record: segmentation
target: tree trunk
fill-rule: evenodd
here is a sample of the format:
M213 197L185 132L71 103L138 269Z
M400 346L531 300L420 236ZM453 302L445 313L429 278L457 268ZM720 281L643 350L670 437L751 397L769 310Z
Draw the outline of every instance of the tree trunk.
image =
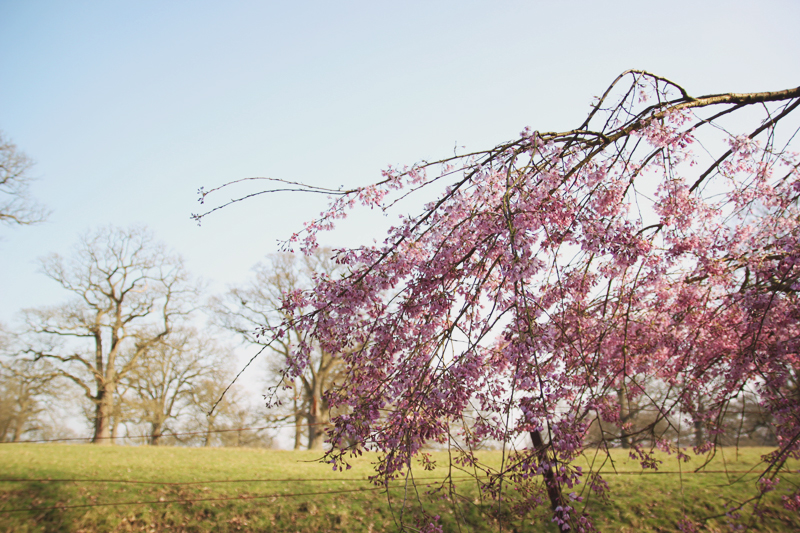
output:
M549 500L551 504L551 508L556 516L564 522L570 524L570 520L568 512L564 510L566 506L553 466L549 466L543 470L543 476ZM537 430L530 433L534 449L536 451L539 464L550 463L547 450L542 438L541 432Z
M9 420L4 420L1 428L0 429L0 442L7 442L6 438L9 432L10 428L11 421Z
M695 420L693 424L694 426L694 445L697 447L701 446L705 440L704 428L704 424L702 420Z
M12 438L12 442L16 443L20 441L24 431L24 427L27 421L30 410L30 402L27 398L23 398L21 393L16 410L17 411L13 419Z
M111 429L110 425L113 408L113 390L108 390L110 387L104 387L100 389L96 403L96 410L94 428L94 434L92 442L96 444L111 445Z
M111 417L111 438L110 440L112 444L117 444L118 432L120 423L118 414L116 414Z
M298 396L296 381L292 381L293 395L293 402L295 417L295 427L294 450L300 450L302 446L302 423L303 417L299 415Z
M308 429L309 435L309 441L308 450L322 450L326 434L325 428L330 419L330 414L321 396L321 391L315 389L311 404Z
M24 432L24 425L26 421L24 417L21 412L17 414L14 420L15 424L14 423L12 442L16 443L20 442L21 437Z
M303 417L296 415L295 418L295 431L294 446L294 450L300 450L302 447L302 423Z
M151 429L150 440L149 444L153 446L159 445L162 434L163 425L160 421L151 422Z
M210 447L211 445L211 437L213 429L213 423L209 421L207 428L204 438L203 447Z
M619 398L620 412L620 444L623 449L629 449L631 444L629 435L625 432L628 431L623 427L630 417L631 415L629 402L627 396L627 391L625 386L623 385L617 392Z

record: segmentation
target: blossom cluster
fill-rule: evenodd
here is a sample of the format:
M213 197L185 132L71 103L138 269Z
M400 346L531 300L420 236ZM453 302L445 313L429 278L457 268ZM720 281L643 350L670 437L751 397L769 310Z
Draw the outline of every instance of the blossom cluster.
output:
M501 500L509 489L521 515L544 505L561 529L591 530L591 523L578 506L587 489L605 495L607 486L597 472L585 473L573 463L584 450L590 426L600 427L605 443L652 431L656 424L639 428L627 413L629 403L646 395L644 383L657 381L667 393L653 407L656 421L684 417L707 428L708 440L695 451L707 450L720 430L715 424L730 401L749 385L757 385L762 406L772 415L779 443L773 466L800 454L800 401L796 392L800 367L800 208L800 172L794 155L771 144L778 121L764 121L768 146L748 135L727 137L728 151L707 163L696 139L711 123L685 94L665 98L675 86L640 73L616 103L601 99L582 128L561 134L524 131L519 138L473 157L447 159L441 173L431 173L432 164L386 171L381 182L335 198L326 212L306 227L305 248L316 246L316 236L357 205L385 209L395 194L420 189L448 176L452 183L417 216L401 220L380 245L338 251L337 260L351 272L340 279L320 278L313 291L287 295L284 308L288 322L330 353L341 353L346 365L344 382L328 393L328 402L341 413L329 435L328 459L335 468L346 467L348 457L365 449L382 451L374 481L383 484L406 473L416 455L432 444L456 446L458 464L478 472L483 492ZM488 438L515 448L523 437L534 444L511 455L499 471L482 464L474 450ZM649 447L634 443L630 452L646 468L658 469L654 448L687 455L673 444L653 434ZM301 346L291 364L299 373L306 362L308 348ZM765 491L775 487L770 476L760 486ZM795 494L786 507L797 508Z

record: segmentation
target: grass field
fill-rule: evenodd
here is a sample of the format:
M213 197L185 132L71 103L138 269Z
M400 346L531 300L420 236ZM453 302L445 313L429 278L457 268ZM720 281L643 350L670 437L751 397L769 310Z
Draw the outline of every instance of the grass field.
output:
M55 445L13 444L0 447L0 530L20 532L170 531L183 532L218 531L365 532L396 531L401 512L405 523L415 526L415 511L402 510L404 487L398 483L387 494L366 481L376 456L367 455L346 472L333 472L329 466L317 462L319 453L230 448L102 447L87 445ZM755 494L755 474L688 473L701 464L701 457L682 465L683 474L641 475L638 465L619 449L603 467L614 502L586 501L600 531L675 531L684 514L695 518L700 531L731 531L724 513L726 501L742 501ZM497 504L481 503L472 484L465 480L458 489L465 497L454 504L446 498L425 496L426 485L444 477L448 471L442 466L432 471L415 470L418 490L406 494L417 503L417 496L431 515L440 515L444 531L498 532L502 527L494 518ZM785 472L778 489L764 497L761 516L751 519L749 510L744 512L740 524L751 525L751 531L800 531L800 516L781 507L780 498L792 484L800 483L800 474ZM706 469L714 471L745 472L758 464L765 448L722 449ZM530 519L502 526L504 531L556 531L547 521L532 525ZM674 458L663 456L662 471L677 472L679 467ZM499 465L500 452L486 452L481 460ZM440 466L447 464L447 454L434 452L433 457ZM744 478L731 485L731 479ZM796 472L799 464L789 465Z

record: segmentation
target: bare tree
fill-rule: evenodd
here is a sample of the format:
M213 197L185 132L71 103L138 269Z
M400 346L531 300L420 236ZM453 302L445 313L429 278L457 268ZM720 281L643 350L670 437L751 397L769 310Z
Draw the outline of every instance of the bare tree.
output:
M19 358L20 346L15 342L16 336L0 324L0 389L0 442L19 442L25 436L35 435L38 439L64 433L65 427L56 421L60 410L56 404L64 398L63 382L61 377L48 361L33 361Z
M41 433L48 425L45 417L50 402L57 396L58 384L58 375L53 368L27 360L0 361L0 442L18 442L27 434L36 432Z
M77 384L92 403L95 411L93 443L110 443L115 391L119 383L136 367L140 358L169 336L176 321L182 320L192 311L191 300L198 297L198 288L190 283L181 258L155 241L150 231L140 227L125 229L107 227L84 236L69 260L55 254L42 260L43 273L74 295L73 299L61 306L24 310L30 344L26 350L35 360L46 359L54 362L59 373Z
M192 388L191 403L189 411L189 420L185 427L188 432L197 434L195 438L189 440L194 441L205 447L216 446L252 447L271 446L272 439L261 431L250 429L258 425L251 406L245 404L238 388L233 387L225 391L233 377L229 368L218 370L214 376L203 379Z
M34 163L27 155L18 149L16 145L0 132L0 222L10 225L24 225L42 222L46 217L48 211L31 198L30 191L30 184L33 180L29 172Z
M217 343L193 329L182 328L165 337L159 342L150 346L140 358L139 363L129 374L126 381L134 395L132 403L138 413L138 421L146 423L148 427L149 444L159 445L163 436L177 431L169 424L174 424L182 412L192 404L192 400L204 380L214 379L220 368L224 359L229 357L230 353L221 349Z
M284 296L298 290L306 289L319 277L336 277L342 273L341 268L335 263L331 249L318 249L314 254L298 257L288 253L270 255L265 263L259 263L253 268L254 278L245 286L231 288L224 297L212 300L212 307L221 326L240 335L245 342L264 347L262 332L277 327L285 317L280 311ZM308 449L322 449L326 429L330 421L330 409L325 392L335 385L342 360L340 354L332 353L317 345L310 355L312 363L307 366L304 372L295 378L285 377L284 382L291 395L286 416L295 419L295 449L299 449L307 426ZM268 347L278 358L267 363L272 372L278 372L292 356L293 351L301 340L299 331L293 335L278 339Z

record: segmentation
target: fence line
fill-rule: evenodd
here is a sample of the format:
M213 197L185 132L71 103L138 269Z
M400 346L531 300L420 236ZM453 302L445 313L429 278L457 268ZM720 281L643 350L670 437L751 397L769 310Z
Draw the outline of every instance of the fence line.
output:
M214 430L189 432L169 433L158 435L161 438L165 438L192 435L202 435L222 433L228 433L244 431L258 431L266 429L283 429L301 427L321 426L319 425L329 426L333 424L329 423L314 423L298 424L293 423L284 425L276 425ZM15 442L0 442L0 445L5 444L15 444L76 441L93 441L96 437L66 437L64 438L42 439L23 440ZM151 434L133 435L98 437L97 440L136 439L148 439L157 435Z
M32 482L45 483L87 483L132 484L167 486L178 486L201 485L231 483L285 483L308 482L370 482L370 478L348 478L328 477L326 478L263 478L210 480L178 482L132 480L128 479L56 478L0 478L0 483L28 483ZM675 470L653 470L625 471L616 471L612 470L599 472L589 471L585 474L592 474L597 473L603 476L614 475L681 475L734 474L738 475L759 474L757 470L687 470L683 471ZM460 477L413 477L417 481L433 481L450 479L456 481L475 479L472 475ZM783 467L779 472L783 474L800 474L800 471L793 471ZM479 478L487 478L490 476L479 476Z
M129 480L121 479L61 478L57 479L47 478L0 478L0 483L32 482L53 483L108 483L131 484L138 484L170 486L199 485L229 483L266 483L270 482L281 483L310 482L370 482L370 478L350 478L329 477L325 478L271 478L249 479L231 479L198 481L176 482ZM439 477L413 477L418 481L433 481L447 478ZM450 478L456 481L474 479L474 476L463 476L465 477Z
M106 502L68 505L64 504L50 506L0 509L0 514L8 514L22 512L37 512L100 507L116 507L134 505L167 505L171 504L224 501L243 501L274 498L296 498L308 496L319 496L388 490L402 488L403 480L395 480L394 486L384 485L371 487L295 493L278 493L200 498L188 498L148 500L117 502ZM16 479L0 479L0 483L11 482L77 482L100 483L145 484L168 486L177 486L222 483L265 482L287 483L306 482L368 482L368 478L357 478L259 479L214 480L186 482L166 482L129 480L97 479ZM601 472L603 476L614 475L681 475L720 474L758 474L752 470L744 471L721 470L683 471L647 471L615 471ZM417 482L432 481L462 481L476 478L473 476L465 476L457 478L437 477L414 477L412 482L415 487ZM783 471L784 474L800 474L800 472Z
M166 505L176 503L189 503L215 501L251 500L273 498L287 498L361 492L380 491L387 487L375 487L356 489L345 489L333 491L320 491L304 493L278 493L259 495L249 495L226 497L205 498L189 499L185 498L170 500L163 499L127 502L111 502L84 504L64 505L60 505L45 507L34 507L10 509L0 509L0 514L7 514L19 512L33 512L98 507L112 507L132 505Z
M259 431L269 429L291 429L301 427L326 426L333 426L332 422L318 423L296 423L292 422L287 424L212 430L187 432L170 433L158 435L161 438L165 438L182 436L201 435L238 432L245 431ZM9 444L85 441L127 439L125 440L138 439L145 440L155 436L154 434L147 434L143 435L132 435L101 437L72 437L45 439L41 439L23 440L15 442L0 442L0 445ZM652 408L632 408L631 411L635 413L644 412L661 412L661 410ZM764 414L764 411L736 411L731 414ZM558 407L555 411L563 414L570 411ZM466 415L465 417L477 420L479 417ZM457 425L460 421L453 421ZM691 433L691 431L687 429L687 432Z
M356 482L362 481L367 483L369 478L327 478L281 479L233 479L179 482L149 481L122 479L61 478L56 479L46 478L0 478L0 483L36 482L45 483L97 483L120 484L134 484L168 486L204 485L209 484L236 483L272 483L341 481Z

